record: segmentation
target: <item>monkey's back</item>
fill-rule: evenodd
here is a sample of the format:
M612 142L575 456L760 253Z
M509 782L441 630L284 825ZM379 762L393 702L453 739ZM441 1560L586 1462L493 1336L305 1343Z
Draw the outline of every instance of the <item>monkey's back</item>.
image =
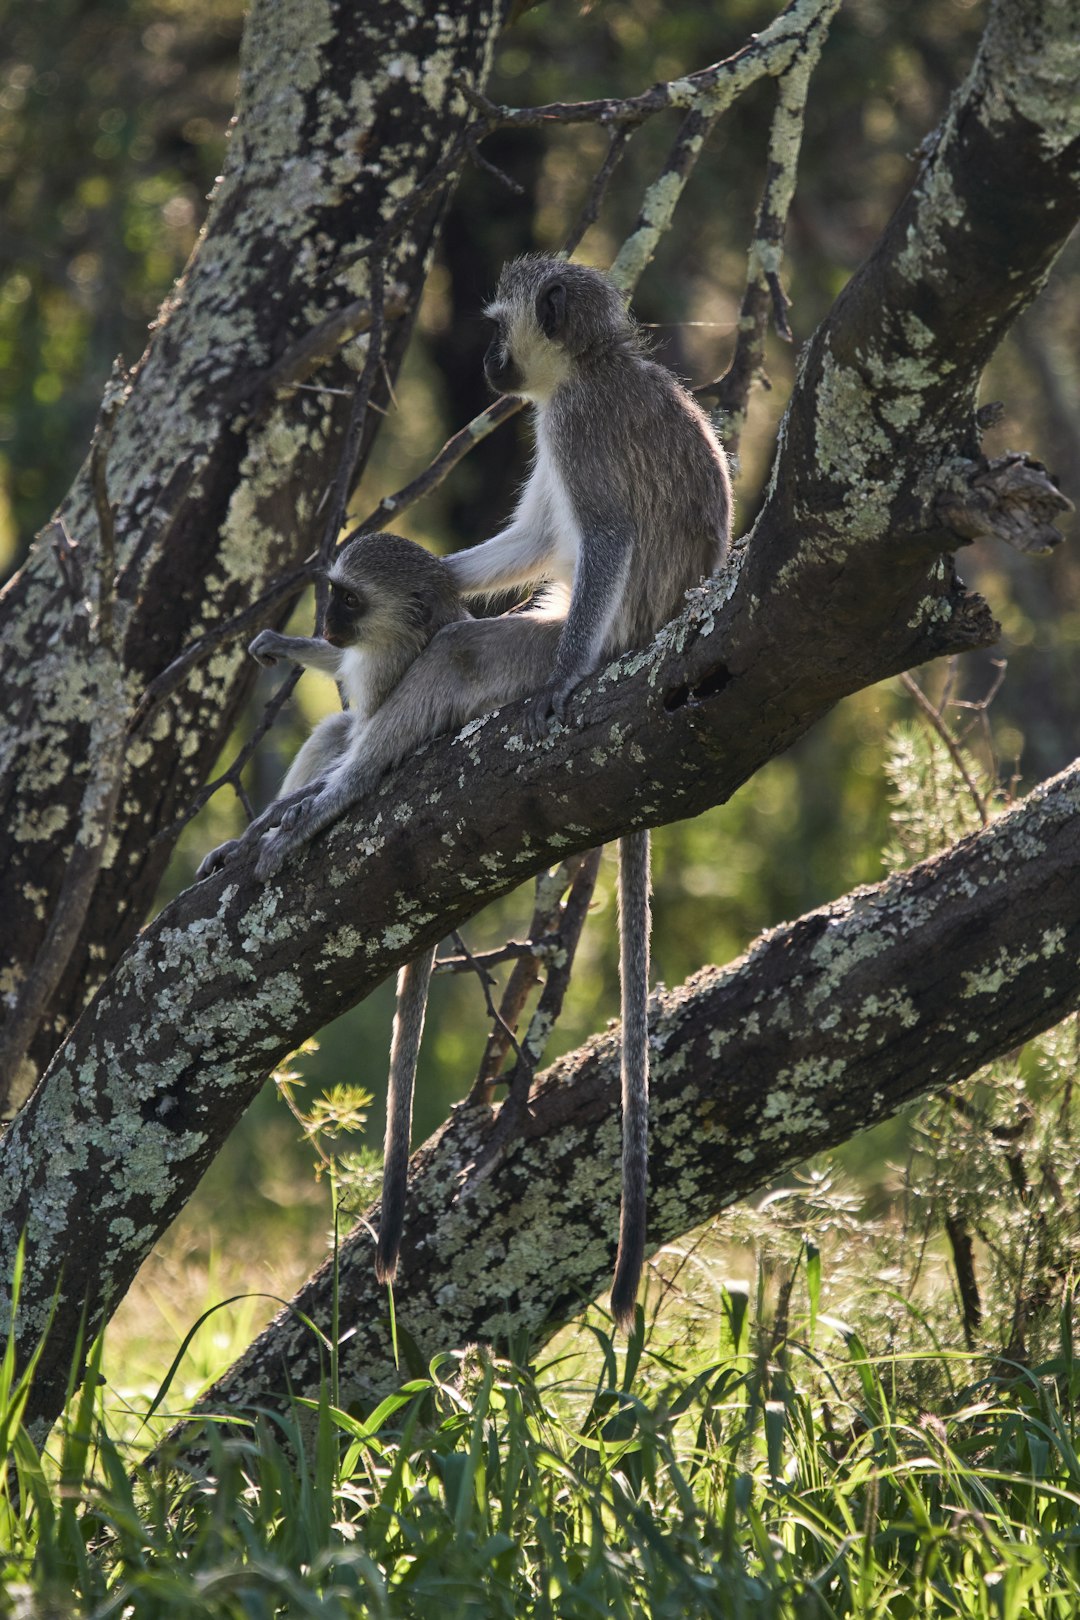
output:
M612 530L629 530L632 536L630 572L604 651L610 655L648 643L659 629L682 609L685 592L720 566L726 554L731 518L731 491L725 455L704 413L669 370L637 354L618 351L589 360L587 380L567 382L551 399L547 426L575 508L594 547ZM596 410L598 387L608 408Z

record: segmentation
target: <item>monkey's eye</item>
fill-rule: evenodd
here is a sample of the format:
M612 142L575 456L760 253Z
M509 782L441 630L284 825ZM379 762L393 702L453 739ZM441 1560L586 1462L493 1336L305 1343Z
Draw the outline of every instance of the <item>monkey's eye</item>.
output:
M361 606L361 598L357 593L333 580L330 580L330 591L334 600L351 612L356 612Z

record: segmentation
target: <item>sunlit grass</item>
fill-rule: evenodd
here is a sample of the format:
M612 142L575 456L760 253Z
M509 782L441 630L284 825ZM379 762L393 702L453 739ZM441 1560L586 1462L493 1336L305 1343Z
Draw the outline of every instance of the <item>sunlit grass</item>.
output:
M825 1312L820 1255L804 1244L786 1333L761 1303L766 1289L724 1289L694 1336L664 1318L616 1343L601 1312L533 1363L515 1363L478 1348L443 1357L368 1414L335 1406L333 1365L317 1401L203 1430L196 1453L172 1443L173 1470L139 1467L157 1427L134 1432L125 1398L100 1376L113 1354L91 1349L88 1378L41 1456L18 1425L23 1390L9 1354L0 1367L0 1410L8 1462L0 1498L0 1576L21 1612L107 1617L300 1615L466 1617L653 1617L962 1616L966 1620L1070 1620L1080 1609L1080 1379L1070 1298L1061 1308L1055 1353L1034 1370L955 1351L875 1355L855 1327ZM233 1350L210 1319L196 1363L207 1374ZM944 1395L927 1411L910 1393L929 1379ZM162 1406L176 1410L180 1370Z

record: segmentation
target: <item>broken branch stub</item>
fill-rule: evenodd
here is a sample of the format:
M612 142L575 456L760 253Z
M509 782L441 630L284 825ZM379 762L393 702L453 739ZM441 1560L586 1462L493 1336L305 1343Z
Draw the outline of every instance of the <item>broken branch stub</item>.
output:
M975 460L951 467L947 485L937 497L937 513L946 526L966 542L987 538L999 539L1023 554L1033 556L1047 555L1065 538L1054 526L1056 520L1073 509L1073 503L1059 490L1044 465L1023 452L1009 452L999 458Z

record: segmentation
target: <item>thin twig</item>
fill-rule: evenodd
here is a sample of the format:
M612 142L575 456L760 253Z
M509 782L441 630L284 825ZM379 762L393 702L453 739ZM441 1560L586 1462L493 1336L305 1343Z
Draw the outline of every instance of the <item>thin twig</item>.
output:
M493 1028L489 1033L477 1075L470 1092L470 1100L490 1106L494 1097L494 1087L510 1046L504 1032L509 1029L515 1032L527 1001L540 976L540 953L534 950L518 959L504 989L500 1004L500 1027ZM561 904L563 896L580 868L581 857L574 857L553 870L542 872L536 877L533 915L529 927L530 942L543 938L557 941L557 952L561 952Z
M257 411L263 401L288 388L301 386L323 365L335 356L344 345L371 329L373 322L372 300L359 297L340 309L331 312L297 340L272 364L253 378L242 380L224 395L220 405L224 415L231 415L239 406L248 406ZM411 300L405 287L396 285L387 290L383 310L384 322L399 319L411 309Z
M903 672L900 677L901 683L914 699L933 728L944 744L957 771L965 785L983 825L989 825L990 815L986 799L979 790L970 773L962 751L940 712L909 672Z
M122 399L117 393L105 405L94 434L90 456L90 476L98 527L98 557L96 603L96 639L111 655L114 641L115 566L116 546L115 513L109 499L107 483L107 465L116 422L122 403Z
M455 931L450 934L458 951L476 974L481 986L488 1015L492 1022L501 1029L503 1036L520 1059L521 1051L514 1033L504 1021L491 996L491 986L495 982L490 975L472 954L459 933Z
M549 966L544 985L515 1065L507 1080L508 1093L490 1142L490 1150L493 1154L518 1130L525 1113L533 1079L553 1029L560 1015L572 972L576 952L595 888L602 852L599 847L584 853L561 916L560 931L564 951Z
M331 499L318 554L319 563L324 567L329 563L345 520L345 514L355 475L366 418L367 406L382 357L383 319L383 263L381 257L373 256L370 261L371 319L364 365L360 374L351 406L337 472L331 488Z
M474 141L470 147L469 152L470 158L480 169L488 174L515 196L525 196L525 188L516 180L483 155Z
M563 251L568 257L572 255L589 229L597 220L608 185L624 153L633 131L630 127L623 126L612 131L607 152L593 179L588 196L577 221L564 243Z
M770 386L764 367L766 337L771 316L780 337L790 343L792 335L787 313L789 304L779 276L786 224L794 192L810 76L820 55L831 14L826 6L807 32L806 44L779 78L776 106L771 124L765 176L748 256L747 277L740 311L735 349L726 374L694 393L714 398L718 408L724 412L724 441L731 454L736 452L746 420L750 393L755 382Z
M670 226L674 213L709 135L720 115L720 109L707 111L695 108L684 117L659 175L646 191L635 225L623 243L609 271L612 279L625 294L633 291L652 258L660 241Z
M500 948L480 953L474 953L471 958L459 957L442 957L436 959L433 968L435 974L458 974L474 971L476 966L486 969L526 957L544 961L562 948L559 934L551 934L538 940L510 941Z
M243 746L227 770L202 788L174 821L155 835L153 844L172 839L197 815L213 795L223 786L232 785L244 804L240 775L294 690L302 672L299 667L291 671L265 706L260 720L248 742Z
M758 78L783 72L824 13L830 16L839 0L828 0L816 5L805 0L795 0L766 28L730 57L684 77L660 83L635 96L569 103L553 103L531 108L512 108L498 105L471 88L459 83L463 95L492 127L539 127L555 124L637 125L667 108L723 110Z
M357 525L357 532L382 528L402 512L441 485L449 474L472 448L505 421L523 409L526 401L504 395L480 413L449 439L427 468L407 485L382 499Z

